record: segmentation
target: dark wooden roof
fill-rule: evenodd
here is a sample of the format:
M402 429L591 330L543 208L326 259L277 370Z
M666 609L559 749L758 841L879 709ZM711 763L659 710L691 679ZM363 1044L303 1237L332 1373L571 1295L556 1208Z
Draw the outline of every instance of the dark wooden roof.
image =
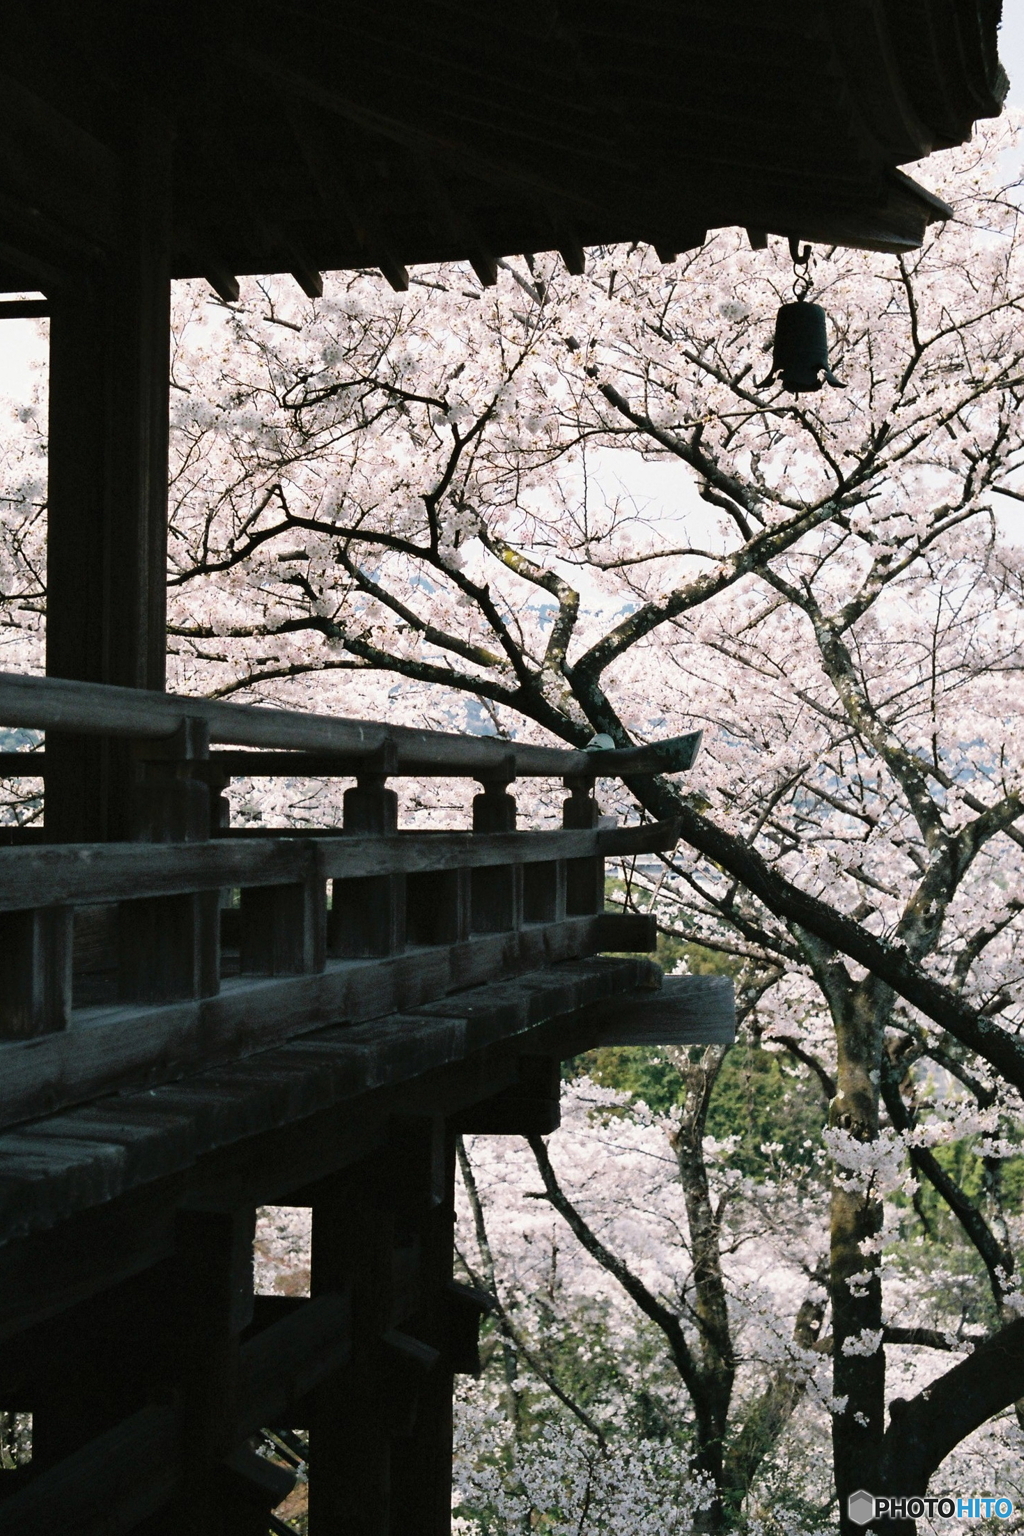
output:
M565 0L472 3L462 0L194 0L36 0L7 13L0 127L0 280L6 288L47 287L118 239L118 156L131 152L152 113L174 125L173 271L182 276L379 266L399 286L404 266L447 259L469 259L486 280L502 255L560 248L575 267L585 246L640 239L668 255L699 244L708 228L730 225L873 249L898 250L915 244L943 207L896 168L968 138L976 118L998 114L1006 83L995 52L1000 0Z

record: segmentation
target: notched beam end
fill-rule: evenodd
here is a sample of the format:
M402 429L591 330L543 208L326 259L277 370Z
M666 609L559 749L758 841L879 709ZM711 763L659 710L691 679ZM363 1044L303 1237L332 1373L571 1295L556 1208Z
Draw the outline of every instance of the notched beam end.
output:
M409 274L407 268L399 262L389 259L382 259L378 264L381 273L394 292L406 292L409 287Z
M223 270L207 268L203 274L204 278L216 294L226 304L235 304L239 301L240 293L239 280L233 275Z
M316 270L301 268L292 269L291 275L305 295L310 299L321 298L323 294L323 281L322 274Z
M736 1030L734 991L731 978L722 976L689 976L666 978L660 991L645 995L614 999L594 1010L590 1021L594 1046L658 1045L729 1045L735 1042Z

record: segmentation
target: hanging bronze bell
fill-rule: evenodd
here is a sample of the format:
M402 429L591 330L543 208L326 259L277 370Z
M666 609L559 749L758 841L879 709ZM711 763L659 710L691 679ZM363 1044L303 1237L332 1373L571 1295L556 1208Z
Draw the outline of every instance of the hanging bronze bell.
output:
M794 302L783 305L777 313L771 372L757 387L764 387L781 374L783 389L793 393L819 391L825 380L834 387L845 388L845 384L836 377L829 366L826 315L823 307L799 298Z

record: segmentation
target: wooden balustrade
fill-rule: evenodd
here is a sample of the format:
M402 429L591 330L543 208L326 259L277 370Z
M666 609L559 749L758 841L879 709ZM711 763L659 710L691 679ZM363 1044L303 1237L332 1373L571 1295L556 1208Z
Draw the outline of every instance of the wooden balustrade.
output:
M131 841L0 847L0 1125L79 1101L108 1089L161 1081L330 1023L361 1020L560 959L654 947L651 922L604 913L604 857L667 848L677 839L674 823L601 830L593 789L596 775L678 770L693 761L700 733L655 746L596 753L541 747L44 678L0 676L0 724L129 738ZM223 824L223 791L232 776L312 773L356 778L344 794L342 828L248 835ZM422 773L473 776L479 783L469 832L400 832L392 777ZM568 787L561 832L517 831L514 780L522 774L559 776ZM0 772L47 775L45 751L2 754ZM211 741L259 749L211 754Z
M604 912L596 877L606 855L671 847L677 836L674 822L630 828L523 832L353 834L197 843L80 844L0 849L0 926L9 936L1 962L7 983L0 998L0 1125L69 1104L110 1089L160 1081L337 1021L358 1021L547 963L602 951L651 950L654 924L647 919ZM567 909L568 870L588 870L587 910ZM222 907L222 892L237 892L237 906ZM73 975L69 956L80 953L81 969Z
M365 1531L441 1532L449 1519L453 1373L477 1368L476 1327L490 1300L453 1283L455 1131L548 1132L559 1123L560 1055L607 1036L603 1006L626 1008L639 1038L658 973L648 962L622 956L655 948L654 918L604 912L604 859L673 847L676 822L604 828L593 790L597 776L676 771L691 764L700 737L604 753L538 747L54 680L0 676L0 723L55 733L53 781L68 789L64 750L77 733L115 739L124 803L102 824L65 816L60 825L122 832L131 840L47 842L45 829L0 850L0 1336L20 1340L0 1375L11 1401L27 1390L38 1422L28 1479L0 1490L0 1531L175 1532L201 1507L206 1529L262 1533L291 1476L250 1452L247 1437L278 1422L309 1426L311 1530L354 1520ZM305 830L231 828L224 792L233 777L348 777L340 827ZM252 1296L254 1208L279 1198L313 1206L311 1299ZM427 774L475 778L471 831L400 831L394 777ZM524 775L560 778L569 790L559 831L518 830L514 782ZM0 755L0 774L48 777L46 749ZM717 998L718 1038L732 1038L728 1000ZM668 1039L680 1010L668 1002L655 1023ZM122 1337L128 1317L134 1346L109 1350L102 1341ZM66 1401L68 1361L86 1387Z
M241 754L223 754L229 774L348 773L384 752L392 753L388 775L489 776L512 765L511 777L616 776L679 772L691 768L700 746L701 731L646 746L594 752L531 745L484 736L446 734L388 724L236 704L57 678L0 673L0 726L107 736L157 739L173 737L187 719L204 724L211 742L269 750L277 759L269 763L265 753ZM0 774L45 773L45 755L34 753L31 767L21 765L19 753L0 754ZM302 762L298 754L320 754Z

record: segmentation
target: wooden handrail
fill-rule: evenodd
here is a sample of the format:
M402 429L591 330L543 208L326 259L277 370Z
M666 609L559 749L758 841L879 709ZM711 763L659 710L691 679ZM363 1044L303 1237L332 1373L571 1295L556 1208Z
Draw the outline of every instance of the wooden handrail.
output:
M0 726L147 739L172 737L186 719L204 721L213 743L269 750L279 755L274 764L253 765L249 773L351 773L371 759L385 774L398 776L535 777L592 778L680 772L691 767L700 747L700 731L647 746L597 751L538 746L482 736L450 734L345 718L246 705L46 677L0 673ZM23 768L16 762L23 754L3 754L3 773L45 774L45 754L33 753ZM288 760L288 754L319 754L317 769ZM231 772L242 775L241 754L232 754ZM328 760L339 759L332 770Z
M616 829L531 831L494 834L405 832L389 836L292 837L251 840L218 839L203 843L113 843L40 845L30 848L0 848L0 912L56 905L82 905L224 888L278 885L310 878L339 879L515 865L648 852L671 848L678 839L678 823L668 821Z

